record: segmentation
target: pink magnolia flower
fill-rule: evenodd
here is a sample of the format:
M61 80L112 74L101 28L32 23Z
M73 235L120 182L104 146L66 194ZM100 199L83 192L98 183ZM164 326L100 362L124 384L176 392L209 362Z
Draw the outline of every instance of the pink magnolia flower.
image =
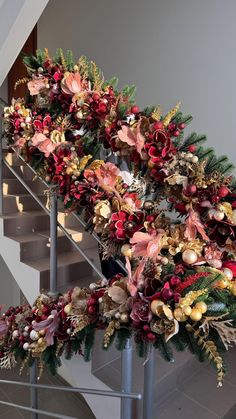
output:
M63 92L69 95L75 95L81 92L82 91L81 78L79 72L71 73L67 72L61 82L61 87Z
M192 209L189 210L189 215L186 220L185 222L186 226L186 229L184 234L186 238L190 241L194 240L196 237L198 232L201 236L202 236L203 240L209 241L209 237L207 235L205 231L204 226L201 221L199 213L195 211Z
M132 129L129 127L125 125L121 126L121 128L118 132L118 136L120 140L121 141L131 146L134 146L137 152L141 155L141 153L144 147L145 141L145 139L140 130L141 120L138 123L136 128Z
M161 248L161 240L165 232L164 230L160 229L158 230L152 234L140 232L136 232L130 240L130 243L133 244L132 251L134 257L142 256L147 257L154 259L158 258Z
M126 257L126 268L128 272L128 282L127 287L130 294L133 298L136 295L138 290L143 283L142 276L143 271L146 263L146 258L143 258L136 269L135 272L132 272L130 261L128 257Z
M43 329L44 329L46 333L45 338L46 336L46 341L48 345L49 346L53 345L54 341L54 337L55 333L58 329L59 325L59 314L56 310L52 310L51 314L49 315L47 319L40 322L36 322L33 324L33 328L35 331L39 331Z
M44 134L40 133L35 133L31 140L32 141L32 145L36 147L42 152L45 154L45 157L49 157L50 153L52 153L58 145L59 144L54 143L47 137Z
M28 82L27 85L30 92L30 95L38 95L40 91L48 87L48 79L46 78L36 78L38 79L34 79Z
M117 182L117 177L120 176L120 170L112 163L109 162L105 163L97 169L95 170L95 174L97 178L97 182L100 187L107 191L114 191L116 180Z

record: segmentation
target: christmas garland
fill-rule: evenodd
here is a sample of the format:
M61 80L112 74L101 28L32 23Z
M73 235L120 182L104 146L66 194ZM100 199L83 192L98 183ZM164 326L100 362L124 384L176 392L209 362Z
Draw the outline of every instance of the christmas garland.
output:
M221 353L236 341L236 182L231 174L233 167L226 156L216 157L213 150L202 146L206 136L193 133L185 138L184 129L192 118L181 113L178 104L164 116L160 107L147 107L142 112L134 102L135 86L128 86L118 92L116 77L106 83L96 64L82 56L75 65L70 50L65 57L59 49L55 58L50 58L46 49L23 59L30 76L16 83L27 83L29 91L27 99L13 100L11 106L4 109L5 127L4 134L9 146L17 147L18 151L46 182L55 187L67 210L81 213L87 224L87 230L94 231L101 237L103 258L114 256L124 260L128 274L118 274L110 279L91 284L89 288L74 288L64 295L54 296L41 293L33 306L10 307L0 318L0 367L11 367L19 358L30 365L36 357L42 369L45 364L55 371L63 352L68 359L76 352L89 359L96 329L104 329L104 349L108 348L115 337L117 349L123 350L127 338L134 337L139 355L145 356L151 346L160 350L167 361L173 358L171 343L179 350L190 349L200 360L209 359L216 367L220 386L226 370Z

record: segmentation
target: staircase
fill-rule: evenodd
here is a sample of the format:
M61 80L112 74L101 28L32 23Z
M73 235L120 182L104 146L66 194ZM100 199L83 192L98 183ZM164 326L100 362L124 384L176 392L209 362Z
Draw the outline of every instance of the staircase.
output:
M11 271L27 301L32 304L35 299L42 289L47 290L49 286L50 262L49 256L50 244L49 217L13 175L4 165L4 215L0 220L0 253ZM235 378L236 366L232 359L233 353L227 354L231 361L231 371L224 384L223 389L217 389L215 374L208 366L199 364L190 353L175 353L175 363L167 363L155 352L155 380L153 384L156 397L154 408L154 419L168 419L172 417L179 419L197 418L206 419L226 418L231 419L229 410L234 408L236 385ZM121 374L121 355L113 346L107 353L102 350L102 333L97 332L93 358L91 363L85 363L81 358L75 358L70 361L63 360L59 373L67 381L72 385L94 388L120 390ZM87 286L97 278L89 264L83 259L65 235L58 228L58 287L61 292L77 285L82 286ZM67 215L61 206L59 210L58 220L67 230L99 269L99 261L97 243L90 234L85 232L73 215ZM120 412L119 399L105 397L105 399L87 395L86 399L97 419L118 419ZM42 182L38 179L33 180L32 170L14 155L8 152L6 159L22 177L27 184L39 198L41 202L47 205L47 199ZM133 392L143 392L143 360L139 358L133 353ZM142 402L134 402L134 412L133 419L150 419L142 417Z

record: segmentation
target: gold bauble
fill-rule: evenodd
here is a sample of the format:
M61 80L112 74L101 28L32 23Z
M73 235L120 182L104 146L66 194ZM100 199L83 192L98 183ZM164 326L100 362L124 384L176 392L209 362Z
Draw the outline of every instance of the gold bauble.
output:
M206 313L207 309L207 305L204 301L200 301L196 303L195 308L201 312L202 314Z
M44 343L44 340L41 336L38 340L38 344L41 345Z
M185 305L185 307L184 305L182 309L184 313L184 314L188 316L191 314L192 309L189 305Z
M38 332L40 336L45 336L45 329L43 329Z
M72 175L73 173L73 169L71 167L67 167L66 172L67 175Z
M120 321L124 323L127 323L129 321L129 317L128 313L121 313L120 317Z
M70 302L69 304L67 304L64 308L64 312L67 314L69 314L71 310L72 305L71 304Z
M124 244L121 248L121 252L123 256L131 257L132 255L132 250L129 244Z
M193 321L197 321L201 320L202 316L202 314L197 308L193 308L191 312L190 317Z
M190 265L195 263L196 262L198 258L196 252L190 249L187 249L183 252L182 257L183 261L188 264L190 264Z
M187 320L187 317L183 311L182 308L179 307L174 310L174 315L175 319L179 322L183 322Z
M222 280L217 281L216 286L218 288L223 289L227 288L228 284L227 280L222 279Z
M236 283L234 283L232 287L231 286L230 290L232 294L232 295L236 297Z

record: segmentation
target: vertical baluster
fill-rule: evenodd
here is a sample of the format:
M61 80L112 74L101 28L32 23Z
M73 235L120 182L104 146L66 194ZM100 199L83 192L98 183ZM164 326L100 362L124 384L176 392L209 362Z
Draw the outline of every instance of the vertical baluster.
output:
M0 140L0 216L3 215L3 163L3 151L2 140Z
M57 291L57 196L55 192L53 192L50 196L50 293L55 294Z
M36 409L38 409L38 392L37 388L30 387L30 407ZM36 359L30 369L30 383L32 384L36 384L37 382L37 366ZM32 412L31 415L31 419L38 419L38 415L36 412Z
M122 363L121 368L121 388L122 392L131 392L132 388L132 348L131 339L128 339L125 349L122 352L121 359ZM132 415L132 401L131 399L123 398L121 401L121 419L131 419Z
M153 411L154 407L153 403L154 395L154 384L155 370L154 372L155 366L155 351L151 347L149 358L144 367L144 382L143 403L143 419L153 419Z

